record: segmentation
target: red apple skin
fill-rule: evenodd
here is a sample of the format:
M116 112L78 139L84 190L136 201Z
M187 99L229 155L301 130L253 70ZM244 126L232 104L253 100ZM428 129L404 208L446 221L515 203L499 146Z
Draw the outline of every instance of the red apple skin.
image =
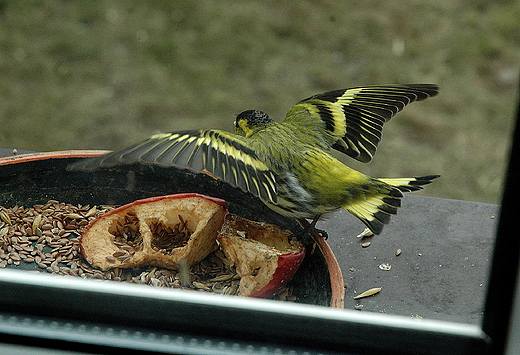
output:
M176 199L194 197L199 197L213 202L220 205L225 206L226 203L227 202L221 199L200 194L196 193L182 193L178 194L166 195L160 196L156 196L148 198L137 200L114 209L101 216L97 217L99 218L117 213L130 207L142 204L158 201L165 199Z
M277 268L270 282L266 284L263 288L251 294L249 297L260 298L266 298L271 297L277 293L285 284L289 282L298 269L305 256L305 248L303 245L299 252L281 255L278 257Z

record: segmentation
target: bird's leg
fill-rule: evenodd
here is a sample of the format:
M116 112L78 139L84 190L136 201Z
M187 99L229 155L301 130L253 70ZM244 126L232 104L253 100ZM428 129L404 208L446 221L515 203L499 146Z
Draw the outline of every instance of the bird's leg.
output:
M321 216L321 214L317 214L313 219L309 226L306 228L309 233L313 232L313 231L318 234L326 240L328 239L328 235L326 231L324 230L319 229L315 227L317 223Z
M304 244L309 245L313 243L316 235L322 237L326 239L328 238L328 234L324 230L318 229L315 226L322 214L317 214L313 219L309 225L302 230L294 234L290 237L296 237L301 238Z

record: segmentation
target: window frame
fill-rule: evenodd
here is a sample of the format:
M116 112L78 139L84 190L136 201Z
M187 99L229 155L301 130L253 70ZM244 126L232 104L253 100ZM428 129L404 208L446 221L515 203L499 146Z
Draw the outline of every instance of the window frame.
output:
M280 346L285 350L328 351L362 354L502 354L514 348L508 342L510 335L520 334L520 299L517 285L520 249L520 239L510 233L516 222L516 206L520 192L520 174L515 162L520 161L520 126L516 124L497 232L482 326L424 319L416 320L401 316L332 309L323 307L265 300L220 296L176 290L162 290L139 285L131 285L32 273L25 271L6 269L0 271L0 334L2 341L12 342L14 338L29 344L35 338L46 338L52 346L58 348L65 343L72 349L82 351L87 344L117 351L121 349L190 353L203 349L208 353L217 353L228 344L239 344L226 350L242 350L250 354L265 352L269 347ZM169 344L153 341L158 334L178 334L178 339L200 339L180 347L172 340ZM118 329L132 329L139 334L120 342L114 337Z

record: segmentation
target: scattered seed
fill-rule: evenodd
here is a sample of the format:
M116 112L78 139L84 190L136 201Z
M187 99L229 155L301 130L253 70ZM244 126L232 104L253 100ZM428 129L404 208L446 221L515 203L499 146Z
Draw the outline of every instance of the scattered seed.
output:
M45 231L53 229L53 225L49 223L45 223L47 224L42 225L40 228Z
M395 253L396 257L397 256L401 255L402 251L401 249L397 249Z
M149 283L151 286L158 287L163 286L163 285L162 281L156 278L151 278L149 282Z
M200 289L209 290L207 291L212 290L209 287L204 284L200 282L194 281L193 284L193 286L199 289Z
M96 215L97 211L97 207L95 206L94 206L90 209L89 209L85 215L85 217L92 217Z
M232 279L237 275L231 274L223 274L225 275L220 275L214 278L207 280L209 282L216 282L227 281Z
M80 219L84 218L83 216L77 213L67 213L62 216L73 219Z
M120 260L122 264L127 264L131 262L132 258L133 257L128 256L126 257L121 257L117 259Z
M360 245L364 248L366 248L371 245L371 242L365 242Z
M374 234L369 228L365 228L358 236L357 234L357 238L363 238L373 236Z
M37 232L41 224L42 219L42 215L40 214L38 214L34 219L32 225L32 235L37 235Z
M239 286L238 284L234 284L228 287L224 290L224 294L229 295L234 295L238 294Z
M7 224L10 225L12 224L11 219L7 213L5 211L1 210L0 213L0 219Z
M118 258L124 256L126 257L128 254L126 251L122 250L119 250L115 252L112 255L113 257Z
M128 245L121 245L119 249L125 252L126 252L131 255L135 254L136 251L135 250L132 246Z
M387 263L383 263L379 265L379 268L382 270L387 271L391 270L391 265Z
M368 290L363 292L360 294L352 298L356 299L359 299L371 296L376 294L380 292L382 288L372 288Z

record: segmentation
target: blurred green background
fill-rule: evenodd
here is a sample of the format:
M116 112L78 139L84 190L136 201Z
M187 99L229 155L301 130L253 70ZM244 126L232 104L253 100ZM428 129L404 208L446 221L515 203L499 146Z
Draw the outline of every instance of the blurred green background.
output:
M313 94L352 86L395 83L438 83L441 88L440 96L409 106L388 124L374 161L366 165L344 158L349 165L373 176L391 177L439 174L444 176L424 191L425 195L499 203L510 141L520 68L520 1L417 0L313 1L308 0L290 1L145 1L14 0L0 2L0 146L27 150L118 149L157 132L196 128L218 128L231 130L235 114L247 109L261 109L280 121L292 104Z

